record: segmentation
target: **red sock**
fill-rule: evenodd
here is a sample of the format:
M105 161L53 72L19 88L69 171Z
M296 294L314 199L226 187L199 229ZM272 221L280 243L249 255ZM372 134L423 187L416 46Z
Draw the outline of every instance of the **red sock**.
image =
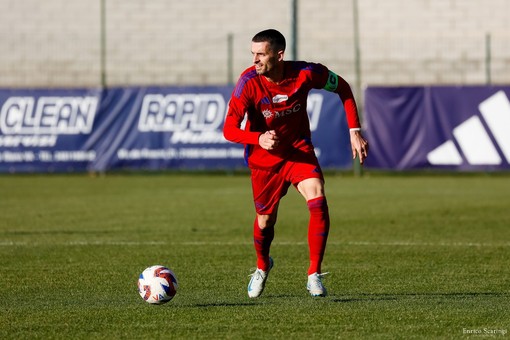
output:
M259 227L257 218L255 218L254 227L254 246L256 251L257 257L257 268L258 268L268 272L270 264L269 257L269 252L271 243L274 237L274 226L268 227L262 229Z
M315 273L321 273L321 265L325 250L330 227L329 212L326 197L318 197L307 201L307 204L310 212L310 216L308 234L308 238L310 257L310 266L308 270L308 275Z

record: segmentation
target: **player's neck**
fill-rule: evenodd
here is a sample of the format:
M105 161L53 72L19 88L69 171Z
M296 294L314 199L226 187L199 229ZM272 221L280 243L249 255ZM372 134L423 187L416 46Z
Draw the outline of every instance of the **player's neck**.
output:
M285 69L283 61L282 63L278 65L278 67L273 68L272 72L269 72L271 73L263 76L270 82L278 85L278 84L284 80L285 76Z

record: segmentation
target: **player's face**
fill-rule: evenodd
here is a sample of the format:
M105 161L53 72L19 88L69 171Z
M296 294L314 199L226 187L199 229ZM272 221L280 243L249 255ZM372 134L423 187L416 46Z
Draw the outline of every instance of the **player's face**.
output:
M262 75L268 76L270 77L275 70L277 65L283 58L283 51L277 52L272 50L268 42L252 42L252 48L253 62L255 66L257 74Z

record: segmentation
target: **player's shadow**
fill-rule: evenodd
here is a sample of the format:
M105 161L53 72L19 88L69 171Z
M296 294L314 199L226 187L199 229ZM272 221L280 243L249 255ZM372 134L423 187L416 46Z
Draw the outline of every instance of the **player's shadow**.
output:
M435 292L422 292L418 293L409 292L405 293L363 293L341 296L330 296L323 300L320 298L316 298L321 301L330 301L336 303L376 302L377 301L403 301L407 300L412 301L436 299L457 300L461 300L492 297L497 298L510 298L510 293L500 292L447 292L443 293ZM260 300L258 299L242 302L225 302L217 301L217 302L193 304L192 306L198 308L254 306L275 302L273 299L290 298L301 298L290 294L266 294L266 296Z
M431 299L437 299L460 300L472 299L482 297L494 297L498 298L505 297L510 297L510 293L498 292L447 292L443 293L435 292L423 292L419 293L370 293L353 294L352 296L338 297L334 297L331 299L333 302L344 303L374 301L395 301L408 300Z

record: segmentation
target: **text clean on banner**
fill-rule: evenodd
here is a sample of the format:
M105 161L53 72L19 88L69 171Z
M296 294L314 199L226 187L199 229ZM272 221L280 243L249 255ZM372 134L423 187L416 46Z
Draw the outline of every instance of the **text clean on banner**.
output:
M434 86L430 87L368 87L365 93L365 119L366 135L370 142L370 154L366 163L367 167L400 170L427 168L450 169L466 171L485 171L510 169L510 87L484 86L449 87Z
M84 170L97 157L97 151L94 144L95 135L95 127L103 121L98 115L98 110L101 100L101 91L96 89L87 89L83 90L0 90L0 172L42 172Z
M150 170L169 169L234 169L244 167L244 147L227 141L222 136L223 123L232 87L154 87L62 90L0 90L0 172L57 172L80 171L105 171L117 169L146 169ZM338 96L324 91L310 93L308 106L313 138L320 161L324 167L347 168L351 166L346 119Z

